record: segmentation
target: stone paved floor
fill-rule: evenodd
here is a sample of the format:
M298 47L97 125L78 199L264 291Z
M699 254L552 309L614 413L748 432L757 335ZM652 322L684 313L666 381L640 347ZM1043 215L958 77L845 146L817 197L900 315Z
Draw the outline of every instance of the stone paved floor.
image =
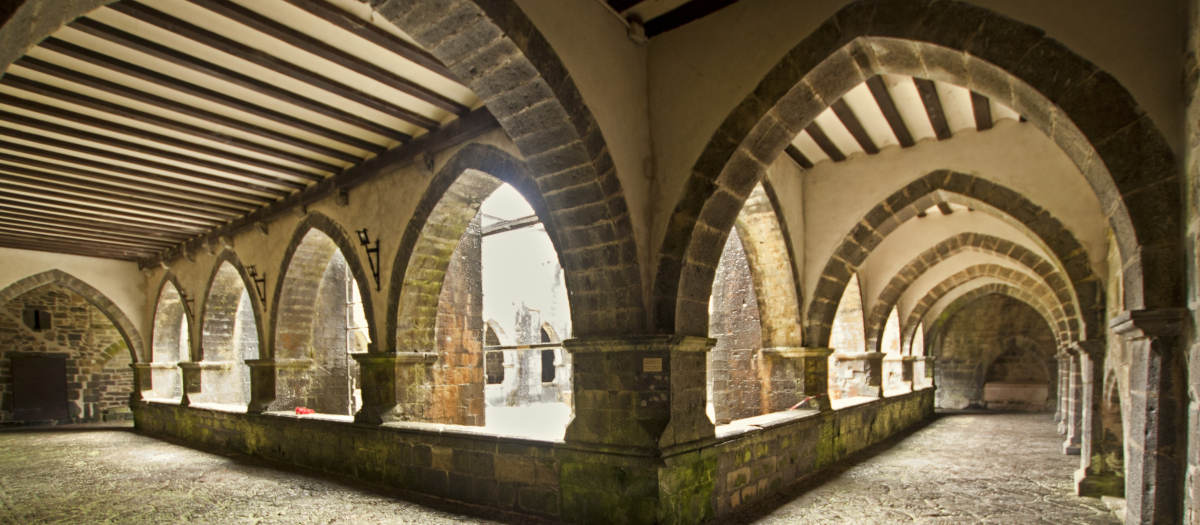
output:
M733 524L749 523L803 525L850 524L1119 524L1118 520L1099 499L1080 498L1073 495L1073 471L1078 465L1079 456L1066 456L1061 453L1062 436L1056 433L1051 414L969 414L942 414L938 419L904 439L884 446L850 465L840 465L808 483L790 487L780 494L719 522Z
M217 455L138 435L126 429L92 429L0 432L0 523L174 523L183 521L239 524L270 523L545 523L535 519L430 498L347 479L329 479L239 455ZM996 414L946 414L923 429L851 465L841 465L804 486L793 486L780 495L745 509L720 523L858 524L975 524L1118 524L1100 501L1072 496L1071 475L1078 458L1060 454L1061 440L1048 415Z
M402 523L409 524L514 523L542 524L541 520L462 504L445 502L350 479L330 479L240 455L220 455L196 450L136 434L131 429L103 430L93 429L0 432L0 523L137 523L298 524Z

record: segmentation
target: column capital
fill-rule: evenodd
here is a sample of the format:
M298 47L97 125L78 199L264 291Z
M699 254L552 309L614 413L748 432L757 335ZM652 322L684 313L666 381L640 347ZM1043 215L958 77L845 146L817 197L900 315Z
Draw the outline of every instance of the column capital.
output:
M1072 343L1068 348L1076 355L1086 355L1091 358L1102 357L1106 349L1103 340L1086 340Z
M1110 320L1109 325L1113 330L1128 340L1151 338L1176 337L1182 332L1186 318L1191 314L1187 308L1162 308L1149 310L1132 310L1122 312Z
M706 352L712 349L716 344L716 339L696 336L664 335L594 336L577 337L562 341L562 347L571 354L592 353L645 352L688 351Z
M835 350L831 348L809 347L778 347L774 348L768 348L762 350L764 356L782 358L804 358L808 357L827 358L834 353Z

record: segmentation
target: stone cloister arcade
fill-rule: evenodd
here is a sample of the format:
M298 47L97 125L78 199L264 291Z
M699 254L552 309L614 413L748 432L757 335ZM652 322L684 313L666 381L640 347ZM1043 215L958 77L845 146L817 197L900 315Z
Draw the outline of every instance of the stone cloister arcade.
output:
M1194 127L1127 63L1095 50L1094 27L992 2L857 0L805 12L783 0L741 0L660 29L673 16L620 0L262 0L23 0L0 12L0 175L0 327L21 335L0 348L0 423L16 425L13 360L43 330L20 318L33 291L67 289L104 317L105 363L128 363L129 410L141 432L383 483L440 497L578 523L698 523L728 515L948 409L1053 411L1065 454L1078 455L1077 495L1126 497L1126 523L1195 523L1200 436L1195 435L1192 304L1196 300ZM532 225L545 229L566 298L560 325L536 320L518 338L484 315L483 237ZM518 354L522 380L571 413L552 437L496 432L485 414ZM487 219L480 206L504 184L519 193L534 215ZM95 421L82 409L59 422ZM1161 31L1136 27L1129 38ZM774 20L796 18L785 32Z

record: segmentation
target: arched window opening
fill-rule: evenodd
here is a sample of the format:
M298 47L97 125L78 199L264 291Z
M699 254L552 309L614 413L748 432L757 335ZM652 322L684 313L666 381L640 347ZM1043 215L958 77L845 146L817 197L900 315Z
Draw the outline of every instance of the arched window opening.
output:
M927 375L927 368L930 364L924 359L925 351L924 335L925 331L922 321L918 326L913 336L912 344L909 348L909 355L917 357L914 363L914 368L913 389L915 390L932 386Z
M283 282L277 309L275 356L277 372L275 409L289 411L301 406L319 413L335 415L353 415L362 405L358 364L350 354L366 352L369 344L369 322L364 310L360 287L345 257L333 239L319 229L309 229L294 252Z
M761 415L770 411L762 403L762 384L759 373L763 366L761 349L763 341L761 317L752 275L741 237L736 228L730 232L717 268L709 304L709 337L718 340L708 357L708 413L714 424L725 425L733 421Z
M93 422L130 418L128 401L134 385L130 351L118 328L87 298L64 286L47 284L27 291L0 305L0 377L6 378L0 384L0 424L10 425ZM52 320L49 326L39 324L36 329L23 322L24 311L35 310L48 313Z
M561 340L572 332L567 291L557 252L533 209L513 187L504 183L482 202L477 219L479 224L482 300L482 312L476 319L489 319L485 352L494 371L496 361L501 363L499 374L488 374L490 379L500 379L495 383L489 381L485 388L486 425L500 432L560 437L569 421L573 402L569 355L561 349ZM504 334L513 334L506 342Z
M1125 441L1121 402L1121 390L1114 371L1110 370L1105 381L1105 393L1100 416L1103 430L1103 448L1101 452L1106 470L1124 478L1124 460L1125 454L1124 445Z
M836 409L852 398L864 397L869 391L868 372L865 368L866 360L854 359L867 351L865 339L865 322L862 298L858 274L851 277L839 302L838 308L832 325L829 345L834 351L829 360L829 394L831 402Z
M181 294L172 282L168 281L163 285L155 312L152 340L151 368L153 391L142 395L150 398L180 402L182 395L181 372L177 365L182 360L190 360L190 323L185 310Z
M204 316L200 343L203 354L200 362L202 391L198 394L189 394L189 399L194 403L212 404L243 407L249 402L250 396L249 368L245 365L245 359L259 359L259 335L254 313L254 306L241 274L232 264L226 261L221 264L214 277L204 305Z

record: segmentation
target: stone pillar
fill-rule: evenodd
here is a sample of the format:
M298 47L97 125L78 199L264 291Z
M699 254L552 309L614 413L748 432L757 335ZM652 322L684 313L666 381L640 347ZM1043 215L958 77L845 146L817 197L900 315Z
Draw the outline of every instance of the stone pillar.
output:
M849 369L851 375L855 376L853 381L849 382L843 389L843 396L848 397L862 396L867 397L883 397L883 359L886 354L879 352L864 353L836 354L836 358L839 362L839 368Z
M1063 453L1069 455L1076 455L1080 454L1082 414L1082 389L1080 367L1080 357L1072 350L1068 350L1069 357L1068 362L1068 380L1067 399L1065 415L1066 425L1066 439L1063 444Z
M575 414L566 431L565 439L568 443L653 450L715 436L715 427L707 415L706 354L716 343L715 339L687 336L649 336L573 338L563 342L563 348L572 354Z
M181 404L183 406L189 406L195 401L192 397L202 393L202 370L199 363L191 362L180 362L178 365L182 372L182 383L183 381Z
M148 392L153 390L153 378L152 365L148 363L135 363L130 365L133 371L133 381L134 387L130 397L131 404L144 400L145 398L144 392Z
M787 410L806 398L812 398L807 406L823 411L831 410L828 392L828 359L834 350L829 348L815 348L790 347L766 349L763 350L768 381L763 385L769 400L767 410L774 412Z
M421 420L431 387L430 380L430 366L438 360L437 353L413 352L351 354L360 367L360 376L363 406L355 415L355 422L365 424L380 424L395 421Z
M916 390L916 384L914 378L914 362L918 359L914 356L903 356L901 359L901 365L902 369L901 378L903 384L907 387L910 392Z
M1184 500L1185 464L1187 421L1186 365L1180 336L1189 312L1181 307L1123 312L1110 321L1110 327L1125 339L1130 359L1129 388L1130 405L1126 467L1126 481L1127 523L1181 523Z
M935 375L935 368L934 364L937 357L929 356L924 357L925 362L924 366L924 370L926 381L926 386L930 388L936 388Z
M276 398L275 382L276 372L275 364L273 359L261 359L257 360L246 360L245 364L250 368L250 398L247 404L247 413L262 413L267 411Z
M1057 424L1058 433L1065 434L1067 430L1067 418L1066 420L1069 382L1069 356L1066 351L1060 348L1056 355L1058 380L1057 385L1056 407L1055 420Z
M1124 493L1124 477L1110 471L1103 457L1104 451L1104 428L1101 414L1103 399L1104 377L1104 360L1106 349L1103 341L1094 340L1075 343L1072 350L1080 357L1082 385L1081 406L1081 466L1075 473L1076 493L1080 496L1096 497L1107 496L1121 497Z

